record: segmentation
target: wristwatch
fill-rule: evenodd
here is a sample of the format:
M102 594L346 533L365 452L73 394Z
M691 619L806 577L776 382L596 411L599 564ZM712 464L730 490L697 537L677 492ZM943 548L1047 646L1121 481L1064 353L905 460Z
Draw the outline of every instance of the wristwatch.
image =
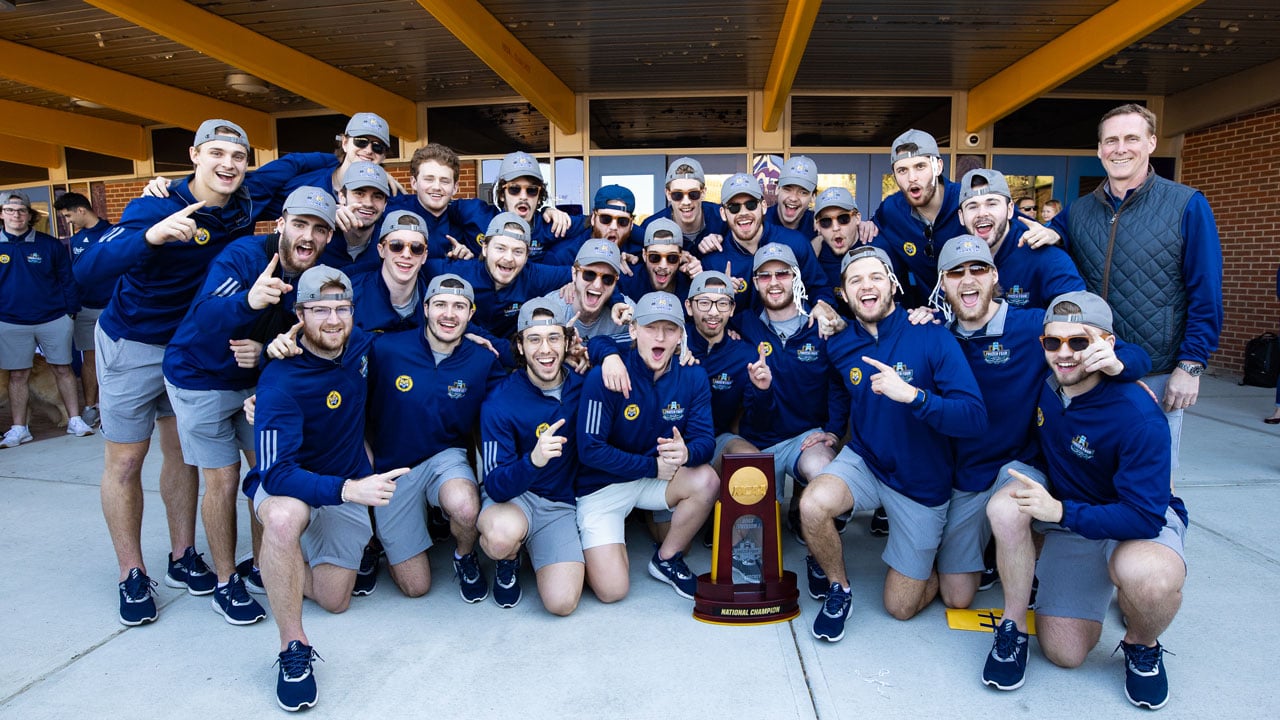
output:
M1177 367L1193 377L1200 377L1203 373L1205 368L1203 364L1197 362L1181 361L1177 363Z

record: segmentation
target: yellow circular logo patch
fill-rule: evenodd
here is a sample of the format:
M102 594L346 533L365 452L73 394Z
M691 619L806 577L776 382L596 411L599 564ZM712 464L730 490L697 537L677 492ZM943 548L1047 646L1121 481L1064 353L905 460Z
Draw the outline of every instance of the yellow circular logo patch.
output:
M539 437L551 426L545 422L538 425L535 431L535 436Z
M395 380L395 387L402 392L406 392L412 389L413 385L413 381L411 377L407 375L400 375Z
M741 293L746 292L748 287L747 282L744 278L733 278L735 293Z
M208 243L210 239L210 234L208 230L204 228L197 228L194 234L193 240L198 245L204 245Z
M1037 427L1043 426L1044 422L1044 417L1041 408L1037 406L1036 415L1036 421Z
M741 505L748 506L756 504L765 497L768 489L767 476L757 467L742 467L734 472L731 476L728 483L728 491L731 498Z
M633 403L626 406L624 410L624 417L628 420L634 420L638 417L640 412L638 405Z
M341 405L342 397L338 391L334 390L329 393L326 400L326 404L329 409L336 409Z
M854 366L849 372L849 376L851 384L856 385L860 384L862 377L862 372L860 368Z
M906 255L912 257L916 255L917 249L916 245L910 242L906 242L903 246L903 250Z
M0 264L7 264L10 260L10 256L7 254L0 254Z
M758 350L763 353L766 357L771 356L773 352L773 348L771 343L767 342L761 342L758 347Z

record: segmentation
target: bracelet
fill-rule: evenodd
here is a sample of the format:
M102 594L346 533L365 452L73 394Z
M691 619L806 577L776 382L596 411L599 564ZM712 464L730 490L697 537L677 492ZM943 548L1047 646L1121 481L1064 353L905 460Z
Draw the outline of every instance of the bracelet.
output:
M348 484L352 481L349 479L345 479L341 487L340 494L340 498L342 503L348 502L346 495L346 491Z

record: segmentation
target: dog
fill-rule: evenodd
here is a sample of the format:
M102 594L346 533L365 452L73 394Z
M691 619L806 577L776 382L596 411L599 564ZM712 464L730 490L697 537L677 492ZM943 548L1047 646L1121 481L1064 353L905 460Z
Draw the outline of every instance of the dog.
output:
M67 410L62 402L53 370L43 355L35 354L29 378L29 400L28 405L32 415L39 411L59 428L65 428L69 420ZM10 371L0 370L0 404L9 405L9 383Z

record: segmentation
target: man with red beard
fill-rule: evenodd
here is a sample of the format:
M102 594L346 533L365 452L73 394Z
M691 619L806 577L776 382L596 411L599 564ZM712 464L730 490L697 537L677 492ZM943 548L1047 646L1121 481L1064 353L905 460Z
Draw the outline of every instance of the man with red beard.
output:
M490 221L497 213L508 213L516 215L530 227L528 258L531 262L553 264L548 253L562 244L568 244L570 249L561 250L570 258L584 239L589 238L589 231L583 222L574 223L568 214L555 208L538 161L530 154L518 151L504 156L499 169L497 182L493 184L492 207L487 208L488 216L481 216L473 212L466 226L468 235L475 237L478 232L485 229L479 220ZM480 201L469 200L457 203L461 209Z
M622 251L629 245L634 227L635 197L631 190L622 185L603 185L594 195L591 214L581 219L582 226L589 232L589 239L606 239ZM559 243L547 256L545 263L559 265L571 264L578 249L571 243ZM639 258L628 254L622 258L626 263L635 264Z
M826 189L819 195L814 208L814 229L817 234L811 244L823 269L837 299L842 298L843 292L839 286L840 269L843 258L858 241L858 233L861 217L855 199L846 188L837 186ZM840 303L841 313L848 309L846 304Z
M682 250L681 230L673 220L660 218L646 225L644 233L644 242L641 258L644 266L631 275L622 278L621 290L627 297L636 298L648 293L658 291L674 294L682 300L686 298L691 278L701 272L703 265L690 253Z
M370 252L376 244L378 224L387 206L390 186L385 170L373 163L360 161L352 164L345 173L338 197L339 203L336 214L337 227L321 258L321 263L333 268L342 269L350 275L377 267L379 263L378 252Z
M764 222L777 225L808 234L812 226L815 212L808 208L816 190L818 179L818 170L813 160L803 155L797 155L787 161L779 176L776 202L765 214Z
M708 238L722 238L727 232L727 227L715 203L703 199L706 195L705 174L701 165L695 158L681 157L672 162L668 168L665 180L665 196L668 206L648 217L640 228L645 232L651 224L660 218L674 221L680 229L679 234L681 249L695 252L701 242ZM637 254L640 248L633 235L630 247L624 249Z

